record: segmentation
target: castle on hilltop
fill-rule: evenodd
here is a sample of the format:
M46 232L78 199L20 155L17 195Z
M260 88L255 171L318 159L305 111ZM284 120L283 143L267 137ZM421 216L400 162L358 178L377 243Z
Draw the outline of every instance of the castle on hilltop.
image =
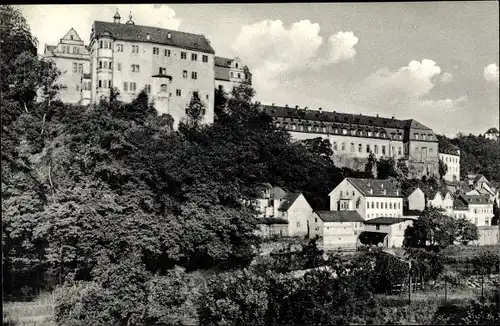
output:
M251 74L249 68L238 58L231 59L215 56L215 51L207 38L203 35L189 33L155 27L136 25L130 13L129 20L122 24L118 11L114 16L112 22L95 21L92 26L89 46L85 45L75 30L71 29L56 46L45 45L44 57L52 59L62 73L58 82L64 86L59 95L62 102L83 105L97 103L103 99L108 99L112 88L117 87L120 93L120 100L130 102L144 89L149 96L150 100L154 100L159 114L168 113L174 118L174 129L186 114L186 108L193 96L198 96L206 105L203 123L212 123L214 118L214 91L216 87L223 88L229 92L236 86L243 83L251 84Z
M278 106L272 105L261 105L262 109L273 117L275 127L287 130L295 139L300 140L319 138L328 139L332 146L334 154L332 158L338 167L347 167L357 170L363 170L371 153L378 159L382 157L392 157L397 160L402 159L407 163L411 177L425 177L439 176L439 160L438 141L432 129L413 119L403 120L366 115L324 111L320 107L317 111L306 108Z

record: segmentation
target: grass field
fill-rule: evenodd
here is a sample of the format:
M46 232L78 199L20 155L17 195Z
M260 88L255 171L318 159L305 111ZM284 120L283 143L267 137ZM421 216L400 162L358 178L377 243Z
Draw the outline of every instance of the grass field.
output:
M3 301L3 325L20 325L43 326L54 326L56 325L52 320L54 314L55 298L55 292L45 292L35 297L30 301Z

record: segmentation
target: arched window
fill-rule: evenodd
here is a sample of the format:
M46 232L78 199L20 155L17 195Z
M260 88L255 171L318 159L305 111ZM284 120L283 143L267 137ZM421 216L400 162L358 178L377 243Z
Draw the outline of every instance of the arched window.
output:
M167 84L162 84L160 87L160 92L167 92Z

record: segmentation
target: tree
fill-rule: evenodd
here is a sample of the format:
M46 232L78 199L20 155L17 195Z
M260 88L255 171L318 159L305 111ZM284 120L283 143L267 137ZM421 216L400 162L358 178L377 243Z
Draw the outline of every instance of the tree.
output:
M438 250L446 247L449 245L454 243L457 238L457 224L454 218L443 214L441 211L436 208L430 207L432 208L426 208L420 217L413 222L413 226L409 226L405 231L404 239L403 243L405 247L420 248L424 248L434 250ZM461 235L466 237L468 235Z
M365 166L365 174L366 172L369 176L369 178L374 178L374 172L376 168L376 165L377 161L375 155L372 153L370 153L367 164Z
M398 174L396 170L396 163L394 158L393 157L389 157L387 158L380 158L377 163L376 161L377 173L377 178L380 179L387 179L390 177L394 177L394 178L398 176Z
M442 161L444 160L439 159L439 174L441 179L443 179L446 174L448 170L448 168L447 164Z
M493 216L491 224L493 225L497 225L499 224L500 216L500 209L498 205L498 201L496 200L494 200L493 205L493 212L494 216Z
M456 223L457 229L456 240L460 242L461 244L466 245L471 241L475 241L479 239L479 235L477 226L469 221L466 217L462 217L457 219L456 218Z
M330 159L333 154L333 150L331 149L331 145L328 139L323 139L320 137L316 137L318 138L302 140L301 143L304 144L307 149L308 150L320 156L322 156L330 160Z
M223 88L216 88L214 91L214 111L215 117L217 117L225 113L225 109L228 101L228 95L224 90Z

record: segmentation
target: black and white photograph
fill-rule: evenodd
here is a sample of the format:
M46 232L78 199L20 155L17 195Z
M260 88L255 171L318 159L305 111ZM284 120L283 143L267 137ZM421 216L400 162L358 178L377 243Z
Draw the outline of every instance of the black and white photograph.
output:
M36 326L263 325L500 325L500 200L499 1L362 2L1 4L0 19L1 194L2 210L2 299L3 325Z

